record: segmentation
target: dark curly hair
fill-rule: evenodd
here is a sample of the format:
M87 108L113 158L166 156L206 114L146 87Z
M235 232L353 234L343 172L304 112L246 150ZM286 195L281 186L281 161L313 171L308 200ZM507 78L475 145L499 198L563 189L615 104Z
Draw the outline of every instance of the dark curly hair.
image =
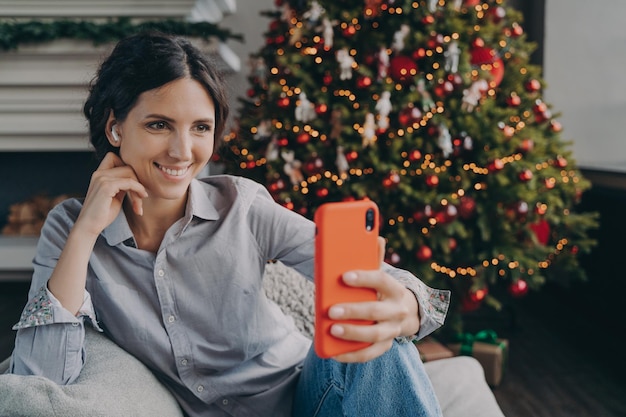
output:
M122 40L117 44L111 53L102 63L89 87L89 95L83 107L83 112L89 123L90 140L95 150L96 155L99 161L109 152L118 153L118 148L113 147L107 139L105 132L107 120L112 110L117 120L123 121L135 104L140 94L162 86L172 81L186 77L190 77L202 84L213 101L215 108L215 149L219 148L229 110L228 101L223 81L215 66L205 55L185 38L157 32L142 32Z

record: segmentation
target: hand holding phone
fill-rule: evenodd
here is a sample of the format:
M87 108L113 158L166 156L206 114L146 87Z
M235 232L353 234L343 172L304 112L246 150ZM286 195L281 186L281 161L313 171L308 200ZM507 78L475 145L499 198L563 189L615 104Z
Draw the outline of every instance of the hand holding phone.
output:
M336 321L329 318L328 311L334 304L373 301L377 300L377 292L373 288L351 287L343 283L342 276L345 272L356 270L376 270L380 268L378 241L379 223L378 207L371 199L347 202L327 203L319 207L315 214L316 231L315 246L315 325L314 348L318 356L326 358L368 347L370 343L345 340L333 336L330 332L330 328ZM362 320L350 320L344 322L349 323L367 325L373 322Z

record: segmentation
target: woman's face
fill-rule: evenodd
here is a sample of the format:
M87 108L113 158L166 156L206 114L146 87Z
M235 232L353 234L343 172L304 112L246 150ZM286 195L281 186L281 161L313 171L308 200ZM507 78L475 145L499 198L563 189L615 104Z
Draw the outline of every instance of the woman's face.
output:
M146 188L150 198L159 198L171 200L185 199L189 184L208 162L213 152L214 144L215 110L213 101L201 84L191 78L182 78L141 94L125 120L115 125L119 136L120 158L134 170L139 181Z

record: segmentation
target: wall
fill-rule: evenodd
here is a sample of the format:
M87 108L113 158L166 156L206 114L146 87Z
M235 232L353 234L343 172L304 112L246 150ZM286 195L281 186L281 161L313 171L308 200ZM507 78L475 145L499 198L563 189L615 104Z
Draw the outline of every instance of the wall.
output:
M621 136L623 132L622 122L626 116L626 78L623 73L626 66L626 31L622 28L626 17L626 3L622 0L599 0L592 2L584 0L546 0L545 31L544 77L548 85L545 95L546 101L554 105L554 112L562 112L560 120L564 127L563 138L574 141L573 150L579 165L626 172L626 141Z

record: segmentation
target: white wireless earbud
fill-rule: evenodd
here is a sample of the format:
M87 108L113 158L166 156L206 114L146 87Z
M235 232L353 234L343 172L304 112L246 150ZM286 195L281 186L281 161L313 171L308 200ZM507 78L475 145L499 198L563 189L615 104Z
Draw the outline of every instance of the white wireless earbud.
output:
M119 137L115 129L115 127L114 125L111 129L111 133L113 137L115 142L119 142Z

